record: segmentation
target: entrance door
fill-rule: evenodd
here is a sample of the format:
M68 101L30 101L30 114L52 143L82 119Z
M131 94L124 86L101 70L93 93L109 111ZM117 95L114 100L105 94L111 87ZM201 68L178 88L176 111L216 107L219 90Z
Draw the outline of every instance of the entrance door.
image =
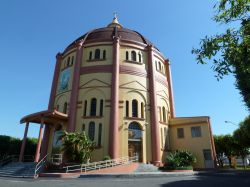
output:
M138 155L139 161L142 162L142 133L140 125L136 122L131 122L129 126L128 137L128 153L129 157L134 157L132 156Z
M209 149L205 149L204 151L203 149L204 160L205 168L214 168L214 163L212 159L211 150Z
M138 156L140 162L142 162L141 147L141 141L129 141L128 144L128 153L129 157L132 157L136 155Z

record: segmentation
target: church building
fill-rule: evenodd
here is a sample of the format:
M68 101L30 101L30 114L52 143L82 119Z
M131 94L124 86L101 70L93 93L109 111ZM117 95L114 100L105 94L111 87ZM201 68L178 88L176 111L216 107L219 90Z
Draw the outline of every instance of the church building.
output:
M113 21L105 27L92 30L81 36L66 47L64 51L56 55L56 61L48 108L49 109L25 116L20 121L26 125L19 160L22 161L25 148L25 143L30 123L40 123L38 142L35 158L35 163L48 154L52 155L59 146L57 139L62 131L75 132L85 131L89 138L96 143L96 148L90 161L100 161L106 156L113 158L138 155L140 162L158 165L164 162L167 154L175 150L190 150L197 158L196 168L214 168L216 156L209 116L189 117L176 117L175 112L173 90L171 75L170 61L163 55L155 45L138 32L123 27L115 16Z

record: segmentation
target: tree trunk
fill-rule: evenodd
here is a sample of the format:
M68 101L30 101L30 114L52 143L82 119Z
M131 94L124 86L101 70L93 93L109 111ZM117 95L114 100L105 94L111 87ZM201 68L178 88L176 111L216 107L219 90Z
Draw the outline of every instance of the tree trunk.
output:
M241 156L242 158L244 169L246 169L245 158L244 156Z

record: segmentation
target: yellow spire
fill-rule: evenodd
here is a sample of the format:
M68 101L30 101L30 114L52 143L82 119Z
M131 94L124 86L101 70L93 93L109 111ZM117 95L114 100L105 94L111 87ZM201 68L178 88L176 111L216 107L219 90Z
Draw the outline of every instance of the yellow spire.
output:
M117 14L118 13L114 12L114 17L112 21L107 27L115 27L122 28L122 26L123 25L119 24L117 16Z

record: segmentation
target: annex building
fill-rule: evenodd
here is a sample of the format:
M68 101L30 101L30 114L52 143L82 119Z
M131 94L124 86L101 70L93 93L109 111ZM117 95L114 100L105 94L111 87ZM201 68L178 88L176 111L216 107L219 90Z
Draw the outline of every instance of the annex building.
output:
M152 43L139 33L123 27L116 18L106 27L92 30L81 36L66 47L64 51L56 55L56 62L48 109L22 117L21 122L26 124L25 132L19 160L22 161L28 129L30 123L40 123L40 129L37 148L35 158L36 162L49 153L53 154L60 144L56 141L63 129L69 132L85 131L91 140L96 142L96 147L91 161L99 161L108 155L112 158L116 158L138 154L141 162L158 165L162 163L169 151L184 149L192 152L197 158L196 168L213 168L215 161L215 150L209 117L205 116L199 117L175 117L174 99L171 79L170 62Z

